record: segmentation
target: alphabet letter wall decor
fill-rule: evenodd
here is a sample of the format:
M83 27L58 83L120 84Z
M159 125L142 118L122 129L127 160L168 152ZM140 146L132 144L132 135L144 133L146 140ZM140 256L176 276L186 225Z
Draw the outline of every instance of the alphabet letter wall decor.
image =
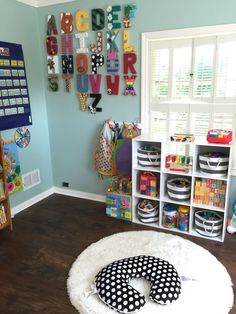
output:
M102 112L102 107L97 105L101 101L103 92L110 96L120 95L127 96L136 96L136 91L134 86L137 75L137 70L138 54L136 54L137 32L135 36L135 19L137 12L137 3L127 3L123 5L113 3L104 7L99 7L91 9L79 8L74 13L65 11L56 16L55 14L48 14L46 21L46 44L49 90L56 91L59 89L59 76L65 81L65 91L70 92L72 79L75 77L75 88L80 105L81 111L89 111L92 113ZM88 101L92 98L93 102Z

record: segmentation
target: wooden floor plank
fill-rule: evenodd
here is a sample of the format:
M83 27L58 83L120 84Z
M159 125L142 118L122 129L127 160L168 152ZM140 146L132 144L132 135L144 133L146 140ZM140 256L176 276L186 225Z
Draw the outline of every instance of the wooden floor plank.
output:
M107 217L104 213L105 205L101 203L55 194L38 203L15 216L13 222L15 231L3 230L0 233L0 312L4 314L30 314L34 313L47 314L74 314L78 313L70 303L66 288L66 282L69 270L76 257L91 244L105 237L118 232L140 230L159 230ZM227 268L232 280L235 293L236 281L236 235L227 234L224 244L199 238L183 236L209 250ZM236 314L236 301L230 314Z

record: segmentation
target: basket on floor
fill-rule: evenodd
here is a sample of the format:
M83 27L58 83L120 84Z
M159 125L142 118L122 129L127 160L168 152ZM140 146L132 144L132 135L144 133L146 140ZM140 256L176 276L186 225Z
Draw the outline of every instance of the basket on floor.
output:
M179 177L177 178L167 180L167 192L170 199L176 201L187 201L190 199L191 193L191 181L187 179Z
M220 152L207 152L209 153L199 154L199 163L200 171L205 174L209 174L213 176L227 176L228 167L229 163L229 157L226 155Z
M203 210L198 210L200 211L196 211L194 216L195 230L202 235L209 237L216 237L221 235L223 226L223 219L220 215L215 212Z
M139 148L138 147L137 156L138 164L145 167L160 167L161 157L160 150L158 147L150 145L146 145Z

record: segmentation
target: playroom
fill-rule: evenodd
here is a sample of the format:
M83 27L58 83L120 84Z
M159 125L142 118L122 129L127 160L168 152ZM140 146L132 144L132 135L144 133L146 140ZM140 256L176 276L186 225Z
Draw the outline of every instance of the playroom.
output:
M0 296L1 312L5 314L25 313L106 314L118 313L163 314L236 313L236 152L236 22L234 1L200 1L122 0L117 1L93 0L0 0L0 252Z

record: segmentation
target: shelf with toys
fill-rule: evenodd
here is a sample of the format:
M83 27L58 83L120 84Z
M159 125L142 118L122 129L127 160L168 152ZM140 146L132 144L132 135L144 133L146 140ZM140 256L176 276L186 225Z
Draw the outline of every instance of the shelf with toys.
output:
M4 167L4 162L3 145L1 138L0 137L0 230L5 229L3 228L9 227L11 231L12 229L12 223L10 207L10 203L8 194L6 179L6 173Z
M161 229L170 230L177 232L223 242L224 241L227 218L228 198L230 179L231 162L232 148L230 144L224 144L216 142L210 143L203 139L196 139L190 133L183 143L179 135L172 141L165 140L142 135L132 140L132 221L138 223L156 227Z

